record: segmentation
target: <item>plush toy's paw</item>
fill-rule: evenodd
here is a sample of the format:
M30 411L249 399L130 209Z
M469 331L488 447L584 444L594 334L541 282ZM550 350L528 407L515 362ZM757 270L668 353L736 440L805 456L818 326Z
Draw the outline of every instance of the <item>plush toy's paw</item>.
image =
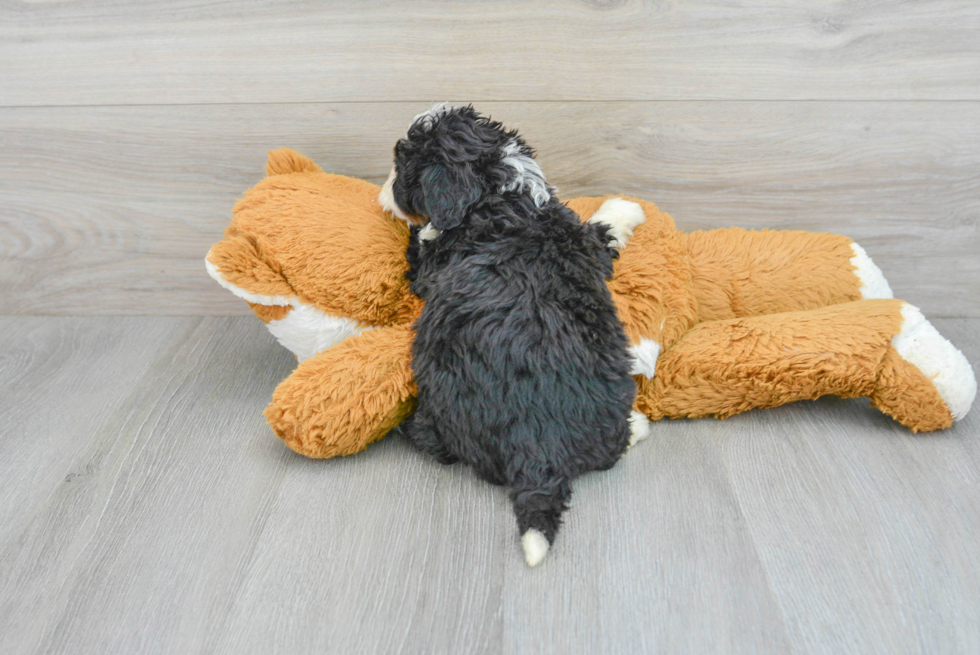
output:
M280 383L265 414L272 429L292 450L309 457L324 458L357 453L381 437L412 413L416 389L410 368L413 333L410 326L373 329L353 337L299 364L292 374Z
M855 268L854 273L861 282L860 291L862 299L885 299L893 297L893 293L881 270L872 260L859 244L852 242L851 247L853 255L850 259L850 264Z
M903 323L901 331L893 339L892 345L902 358L915 366L932 382L948 409L954 421L962 419L968 412L976 395L977 385L973 370L963 353L941 335L916 307L905 303L902 308Z
M619 198L610 198L604 202L590 218L588 222L601 223L609 226L609 233L613 239L612 246L618 248L625 247L635 228L646 221L646 217L644 211L638 203Z
M876 391L870 396L873 404L915 432L947 428L968 413L976 394L977 386L973 370L964 355L938 332L916 307L905 303L901 309L903 321L900 332L893 337L891 346L883 361Z
M638 442L644 440L649 436L650 426L648 418L643 414L634 410L630 414L629 420L631 435L629 445L631 447Z

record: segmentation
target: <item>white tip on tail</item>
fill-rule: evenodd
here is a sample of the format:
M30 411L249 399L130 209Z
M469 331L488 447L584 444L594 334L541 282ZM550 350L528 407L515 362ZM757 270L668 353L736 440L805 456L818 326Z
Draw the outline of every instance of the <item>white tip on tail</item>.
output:
M532 528L523 534L522 539L522 544L527 565L533 567L537 565L543 560L549 549L549 542L543 533Z

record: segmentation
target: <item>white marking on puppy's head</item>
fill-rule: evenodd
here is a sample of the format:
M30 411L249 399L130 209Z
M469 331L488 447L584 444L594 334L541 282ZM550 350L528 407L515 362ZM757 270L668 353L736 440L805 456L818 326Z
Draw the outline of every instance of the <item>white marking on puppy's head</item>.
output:
M378 201L384 210L407 223L414 224L414 222L396 203L393 192L393 186L397 176L395 167L393 167L378 196Z
M543 173L537 162L529 155L522 151L521 147L517 140L512 140L503 147L502 151L504 156L500 162L514 170L514 176L499 190L503 192L516 191L520 192L526 189L538 208L547 203L551 196L551 192L547 184Z
M443 102L439 103L433 103L427 111L418 114L411 120L410 127L418 124L423 130L427 130L431 129L433 123L440 117L454 109L448 102Z

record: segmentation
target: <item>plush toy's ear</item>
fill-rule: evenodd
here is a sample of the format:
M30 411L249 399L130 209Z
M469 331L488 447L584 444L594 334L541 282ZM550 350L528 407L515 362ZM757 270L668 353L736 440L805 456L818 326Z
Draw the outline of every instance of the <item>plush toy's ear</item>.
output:
M464 164L450 167L442 164L433 164L425 169L420 176L426 213L433 227L441 231L454 228L460 224L467 209L478 200L481 194L480 184L471 166Z

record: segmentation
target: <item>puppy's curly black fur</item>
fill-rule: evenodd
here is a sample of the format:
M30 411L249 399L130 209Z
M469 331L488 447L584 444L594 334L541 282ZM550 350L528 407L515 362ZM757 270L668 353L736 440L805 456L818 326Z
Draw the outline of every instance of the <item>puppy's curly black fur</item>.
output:
M414 226L408 256L413 291L427 302L416 325L412 367L418 386L418 408L400 429L413 444L445 463L466 462L486 481L509 487L529 563L535 564L553 541L571 493L570 479L589 470L607 470L619 460L630 442L629 416L635 393L628 343L605 281L611 275L615 251L606 225L581 222L576 214L557 199L540 174L531 150L517 134L476 113L471 107L434 110L418 117L395 149L395 169L389 183L391 208L404 218L428 225ZM548 540L536 546L527 544L529 530Z

